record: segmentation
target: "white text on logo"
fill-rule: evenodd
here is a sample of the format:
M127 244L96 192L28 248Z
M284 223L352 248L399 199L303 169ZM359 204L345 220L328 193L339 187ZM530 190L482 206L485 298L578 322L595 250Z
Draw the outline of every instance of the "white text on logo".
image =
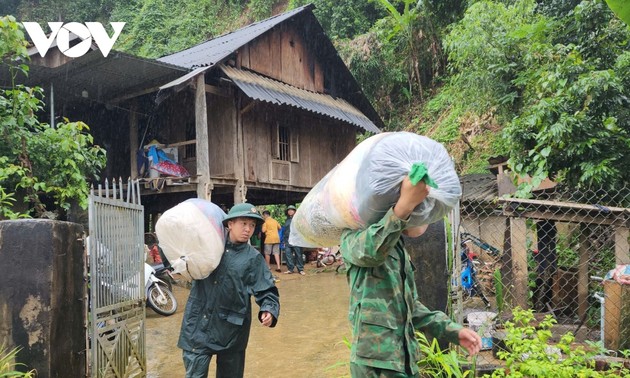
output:
M80 57L89 51L93 39L105 58L108 55L121 32L126 22L112 22L110 23L114 31L113 36L110 38L102 24L98 22L87 22L83 24L75 22L66 23L65 25L61 22L47 22L52 32L48 38L39 24L35 22L23 22L24 27L30 36L38 52L43 58L56 39L59 50L65 55L72 58ZM70 48L70 32L79 37L82 41Z

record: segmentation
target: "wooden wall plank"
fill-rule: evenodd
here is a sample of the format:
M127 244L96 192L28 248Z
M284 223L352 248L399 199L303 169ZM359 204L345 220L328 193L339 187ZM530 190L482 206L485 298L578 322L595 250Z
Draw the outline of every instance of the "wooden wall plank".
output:
M249 54L250 49L248 44L247 44L243 46L238 50L238 59L240 64L240 68L250 68L250 52Z
M208 135L210 140L209 145L210 173L214 176L223 176L234 177L235 169L235 162L232 156L236 138L236 128L233 109L234 105L232 99L207 93L208 103Z
M269 33L268 33L261 36L252 42L250 44L250 66L252 70L267 76L272 76L272 56L270 48L270 40Z
M283 81L284 81L299 88L305 88L306 86L300 74L300 70L297 69L303 58L300 54L299 46L300 42L293 30L288 28L282 35L282 67ZM299 65L295 63L299 61Z
M605 297L604 308L604 347L611 350L625 350L630 348L630 286L621 284L615 281L604 281L604 291Z
M252 181L269 182L269 167L271 156L271 146L270 137L271 127L265 123L265 112L253 111L246 113L243 117L244 144L246 160L245 161L245 180ZM262 106L259 108L266 108Z
M298 132L300 154L298 162L291 162L291 178L290 185L302 187L311 187L315 184L337 164L354 146L354 129L348 126L347 131L339 134L332 132L335 128L339 129L345 126L335 122L325 121L304 112L296 111L280 111L277 107L270 105L259 105L252 111L243 114L243 124L245 159L245 179L250 182L272 183L270 173L272 144L271 139L272 125L278 120L289 128L290 132Z
M295 26L283 24L273 29L250 43L247 51L243 47L239 52L242 66L300 88L315 91L323 92L324 84L324 71L321 63L316 60L314 54L309 51L301 34ZM245 64L248 58L250 64Z
M281 32L276 27L270 34L270 41L271 63L271 72L270 76L278 79L282 78L282 43Z
M318 62L314 60L315 64L314 81L313 86L314 84L314 90L317 92L323 93L324 91L324 72L321 64Z

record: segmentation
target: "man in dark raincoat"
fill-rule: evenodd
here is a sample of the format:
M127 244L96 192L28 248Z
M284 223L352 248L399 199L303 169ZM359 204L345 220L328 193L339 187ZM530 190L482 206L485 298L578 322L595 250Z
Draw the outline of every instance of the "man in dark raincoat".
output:
M263 326L272 327L276 325L280 308L278 291L274 284L273 278L262 255L248 243L258 222L262 223L263 219L253 205L243 202L232 207L223 223L228 229L225 248L220 264L206 279L193 281L191 290L182 323L178 347L182 349L187 378L204 378L208 376L209 364L213 355L217 356L217 378L233 378L243 377L244 372L245 354L250 331L252 310L250 298L252 294L260 308L257 318Z

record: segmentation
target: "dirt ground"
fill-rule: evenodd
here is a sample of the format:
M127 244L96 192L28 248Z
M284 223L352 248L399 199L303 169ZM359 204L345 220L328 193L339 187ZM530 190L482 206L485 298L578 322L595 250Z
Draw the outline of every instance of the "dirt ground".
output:
M245 377L252 378L264 377L278 378L310 377L314 378L335 377L349 377L349 350L343 340L350 337L351 331L347 318L349 292L344 274L337 274L331 269L319 269L309 263L306 268L307 275L273 273L280 279L276 284L280 292L281 306L280 318L276 327L271 329L262 326L254 319L246 355ZM184 371L181 352L176 346L183 314L189 290L175 285L174 290L179 306L177 312L169 317L160 316L147 307L146 334L148 378L167 377L184 377ZM215 376L214 359L210 367L210 378ZM253 310L257 312L258 306L253 302Z

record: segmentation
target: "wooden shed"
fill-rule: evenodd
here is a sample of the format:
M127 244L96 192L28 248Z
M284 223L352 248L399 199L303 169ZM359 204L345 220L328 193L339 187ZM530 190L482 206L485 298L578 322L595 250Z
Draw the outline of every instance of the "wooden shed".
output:
M144 181L143 200L146 213L155 215L188 198L194 197L205 198L227 206L245 201L259 204L298 203L318 181L354 148L358 132L378 133L383 124L312 12L313 6L307 5L253 24L171 55L156 59L146 59L115 51L104 58L96 48L79 58L69 59L53 47L43 59L32 50L31 74L21 82L42 87L47 91L47 111L53 123L60 117L87 122L97 143L107 149L108 161L103 178L138 178ZM157 175L142 165L149 143L154 143L188 171L191 176L184 178Z

